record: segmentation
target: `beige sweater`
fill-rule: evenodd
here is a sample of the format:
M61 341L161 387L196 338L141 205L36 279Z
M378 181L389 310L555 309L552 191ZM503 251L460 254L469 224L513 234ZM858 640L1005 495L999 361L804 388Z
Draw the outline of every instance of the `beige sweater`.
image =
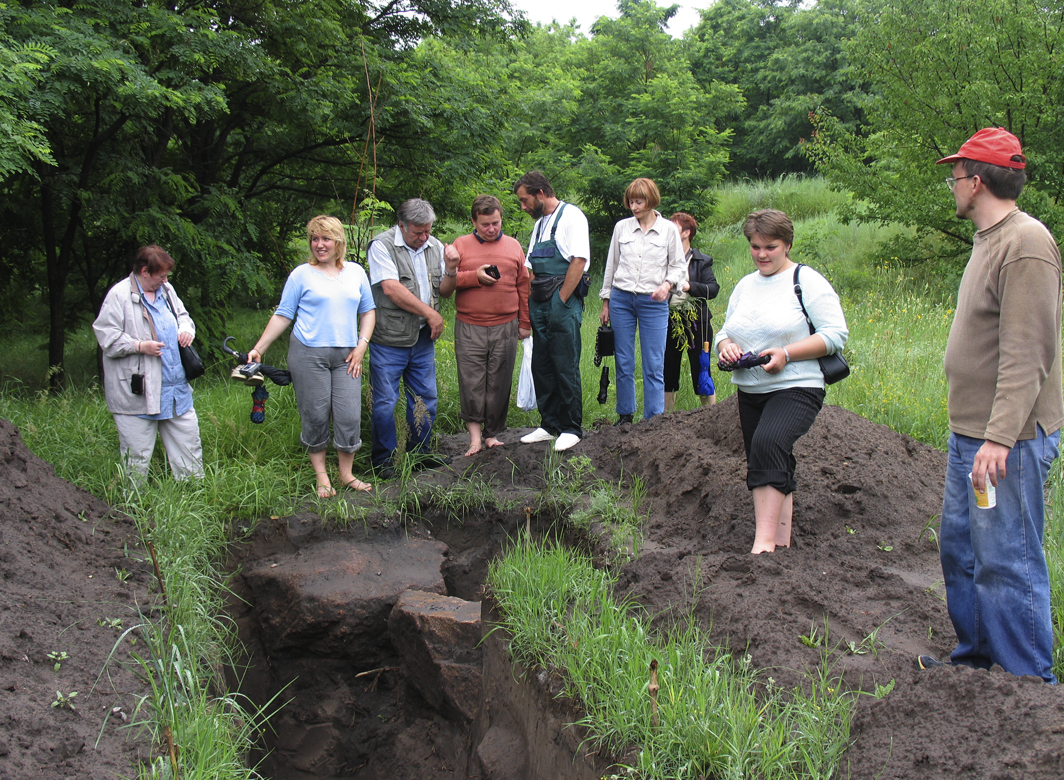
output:
M1064 422L1064 399L1062 393L1061 328L1061 255L1047 227L1018 209L996 224L975 234L971 256L960 283L957 308L945 351L945 371L949 386L948 402L950 429L957 434L995 442L1011 448L1019 440L1035 438L1037 424L1048 434L1059 430Z

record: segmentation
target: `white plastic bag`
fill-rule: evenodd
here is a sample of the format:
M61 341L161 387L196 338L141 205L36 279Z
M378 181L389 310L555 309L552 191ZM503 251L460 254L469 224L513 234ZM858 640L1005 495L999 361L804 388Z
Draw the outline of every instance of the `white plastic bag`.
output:
M531 411L537 408L536 396L532 373L532 361L533 339L529 336L521 341L523 353L517 391L517 404L520 409L527 411Z

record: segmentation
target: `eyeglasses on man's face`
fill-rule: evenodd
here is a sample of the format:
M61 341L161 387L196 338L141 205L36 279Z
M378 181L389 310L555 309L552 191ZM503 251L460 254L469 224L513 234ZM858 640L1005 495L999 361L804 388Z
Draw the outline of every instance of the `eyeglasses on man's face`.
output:
M975 178L977 175L971 175L967 176L955 177L951 176L945 178L946 185L950 192L953 192L957 181L964 179L971 178Z

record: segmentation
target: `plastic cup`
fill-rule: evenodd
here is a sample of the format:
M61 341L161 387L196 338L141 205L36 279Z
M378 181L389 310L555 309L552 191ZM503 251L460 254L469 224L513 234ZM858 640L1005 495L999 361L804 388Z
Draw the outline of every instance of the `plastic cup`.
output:
M984 509L992 508L996 506L996 489L987 476L985 483L984 490L981 491L974 487L973 482L973 490L975 495L977 507ZM970 472L968 476L970 482L972 482L972 475Z

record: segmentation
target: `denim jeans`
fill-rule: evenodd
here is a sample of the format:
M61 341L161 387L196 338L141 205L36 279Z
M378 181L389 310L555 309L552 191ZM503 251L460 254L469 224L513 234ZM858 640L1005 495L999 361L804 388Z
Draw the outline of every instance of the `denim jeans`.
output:
M655 301L647 294L636 294L613 287L610 294L609 317L615 333L617 414L634 414L636 410L635 365L635 340L637 326L639 330L642 362L644 419L664 413L664 358L669 314L668 301Z
M428 327L422 327L416 344L408 349L370 343L370 382L372 397L371 422L372 453L371 459L374 466L390 463L397 445L395 409L398 400L400 378L404 382L406 394L406 419L408 427L407 452L422 452L428 449L437 407L437 394L434 345ZM423 404L423 409L415 409L418 401Z
M947 606L959 643L951 655L952 662L985 669L996 663L1013 675L1033 675L1053 684L1057 681L1051 670L1053 641L1048 572L1042 546L1044 526L1044 485L1052 462L1058 455L1060 431L1047 436L1039 426L1035 439L1018 441L1007 457L1005 478L1000 478L996 491L997 507L978 509L968 475L982 440L951 433L940 534L940 553L947 595Z

